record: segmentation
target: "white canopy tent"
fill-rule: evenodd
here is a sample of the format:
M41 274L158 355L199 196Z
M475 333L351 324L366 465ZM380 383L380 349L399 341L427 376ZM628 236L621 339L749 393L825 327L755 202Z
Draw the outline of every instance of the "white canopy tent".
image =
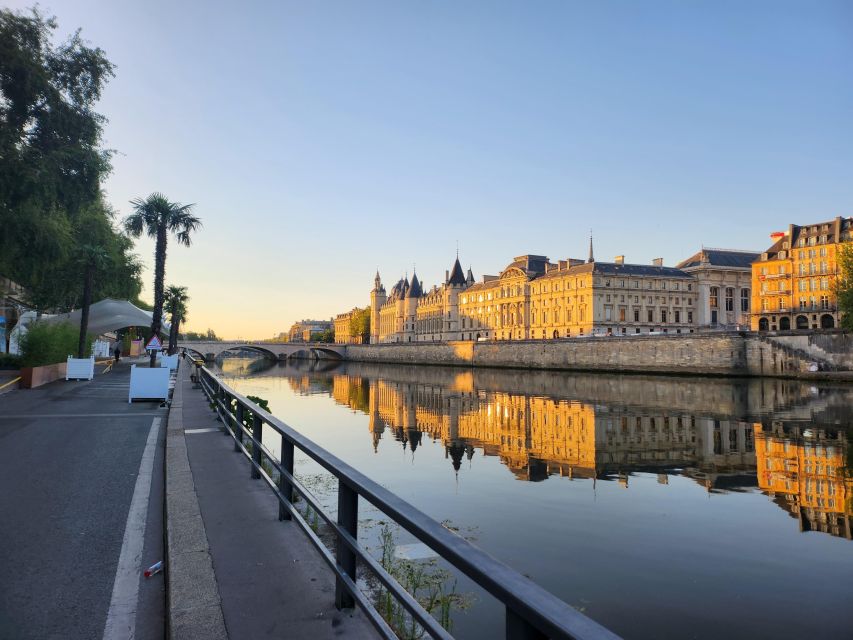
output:
M89 333L99 335L132 326L151 327L153 313L139 308L128 301L107 298L91 305L90 306L88 328ZM79 327L82 311L76 310L71 312L54 316L45 321L52 323L67 322ZM167 335L171 325L164 320L162 335Z

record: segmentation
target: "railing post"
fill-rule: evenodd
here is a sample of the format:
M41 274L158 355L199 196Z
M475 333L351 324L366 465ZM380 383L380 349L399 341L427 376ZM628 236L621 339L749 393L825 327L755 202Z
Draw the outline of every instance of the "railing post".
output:
M339 479L338 498L338 510L337 521L338 525L350 534L353 538L357 538L357 527L358 493ZM337 543L337 566L356 583L356 555L340 538ZM355 603L353 598L340 578L336 578L336 587L335 604L337 609L354 607Z
M506 640L546 640L547 636L536 628L531 625L527 620L523 618L507 605L506 610Z
M294 468L294 444L281 435L281 446L280 465L282 469L292 475ZM285 478L282 473L279 480L279 488L286 501L291 505L293 500L293 486ZM279 504L279 520L291 520L291 514L283 504Z
M254 479L260 479L261 451L262 430L263 422L260 416L253 412L252 440L253 444L252 453L252 459L253 461L251 477Z
M234 452L240 452L240 445L243 441L243 431L242 431L244 415L244 406L238 401L236 412L236 419L237 423L235 426L234 435L235 439L234 446Z

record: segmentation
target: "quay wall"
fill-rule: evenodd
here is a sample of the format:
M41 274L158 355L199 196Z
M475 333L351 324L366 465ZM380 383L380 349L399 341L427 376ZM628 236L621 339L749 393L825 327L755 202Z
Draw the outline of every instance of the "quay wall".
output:
M812 377L810 370L816 362L823 369L835 371L850 371L853 367L849 350L828 356L823 349L803 348L809 339L791 341L759 334L740 333L618 337L594 337L553 340L485 342L407 343L369 345L347 345L346 359L363 362L392 363L508 368L605 371L610 372L679 374L684 375L743 375L797 377ZM844 340L836 339L832 344L842 350Z

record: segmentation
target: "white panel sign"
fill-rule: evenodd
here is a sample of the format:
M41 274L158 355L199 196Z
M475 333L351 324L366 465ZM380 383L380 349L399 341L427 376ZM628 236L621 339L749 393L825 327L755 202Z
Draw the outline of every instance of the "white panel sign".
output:
M94 356L83 359L76 359L69 355L67 358L66 375L66 380L75 379L82 379L89 380L93 379L95 359Z
M132 365L131 370L129 394L129 403L136 399L143 399L152 400L156 399L166 401L168 398L170 375L169 369L164 367L156 368L143 368Z
M178 366L178 356L177 354L170 356L162 355L159 360L160 364L159 367L164 367L171 371L176 370Z

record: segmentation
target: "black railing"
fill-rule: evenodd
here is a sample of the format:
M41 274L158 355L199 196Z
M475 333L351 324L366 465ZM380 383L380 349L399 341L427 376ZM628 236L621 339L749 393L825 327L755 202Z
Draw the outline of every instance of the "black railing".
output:
M198 380L234 440L234 450L243 453L251 461L251 477L264 480L279 501L279 520L295 520L336 575L335 605L340 609L358 605L381 635L391 640L398 637L357 584L356 565L358 560L365 565L431 638L453 638L357 540L358 498L362 497L502 603L506 612L506 637L510 640L549 638L572 640L618 640L618 636L582 614L555 596L445 527L321 447L229 387L207 368L197 365ZM293 474L294 453L297 448L338 479L338 506L336 519L326 513L318 501ZM328 548L294 505L294 494L298 494L327 525L338 541L335 552ZM281 457L277 460L262 442L262 430L265 423L281 437ZM253 423L247 428L243 423L248 410ZM265 470L265 465L279 474L277 480Z

